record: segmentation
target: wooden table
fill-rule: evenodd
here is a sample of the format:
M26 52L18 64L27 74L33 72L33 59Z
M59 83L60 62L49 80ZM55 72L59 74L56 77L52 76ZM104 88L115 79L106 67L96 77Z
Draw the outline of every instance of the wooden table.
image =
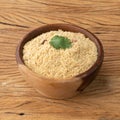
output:
M61 1L53 0L0 0L0 120L120 120L120 0L82 0L59 0ZM78 25L87 29L94 33L101 41L103 43L105 54L104 62L100 72L97 77L95 81L82 93L76 97L71 99L65 100L53 100L42 97L29 85L25 82L18 70L16 63L15 57L15 53L16 47L18 43L23 37L23 36L31 30L39 26L46 24L50 24L52 23L70 23Z

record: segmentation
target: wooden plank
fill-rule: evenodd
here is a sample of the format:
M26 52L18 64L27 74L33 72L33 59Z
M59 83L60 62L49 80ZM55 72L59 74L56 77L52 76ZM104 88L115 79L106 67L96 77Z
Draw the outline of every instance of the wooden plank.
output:
M0 120L35 120L64 120L68 119L73 120L120 120L120 38L119 34L120 30L120 0L109 0L111 1L103 0L85 0L87 1L79 0L60 0L62 1L53 0L0 0ZM34 89L29 85L25 82L18 70L15 59L15 53L16 47L18 43L23 37L27 33L33 29L39 26L46 24L50 24L53 23L70 23L78 25L87 29L94 33L101 41L103 43L105 54L104 62L102 67L95 81L82 93L74 98L67 100L53 100L45 98L36 93Z

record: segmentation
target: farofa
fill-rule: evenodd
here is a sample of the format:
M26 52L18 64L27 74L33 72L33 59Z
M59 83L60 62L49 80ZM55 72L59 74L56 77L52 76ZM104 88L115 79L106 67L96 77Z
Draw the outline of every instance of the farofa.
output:
M66 31L59 30L57 31L51 31L40 35L28 42L24 45L23 54L23 58L25 65L33 71L43 76L50 78L56 78L54 79L61 78L69 78L77 75L86 71L96 62L97 58L97 48L95 44L88 38L87 38L81 33L68 32ZM50 45L49 43L52 37L56 36L55 35L63 36L68 38L70 39L72 43L72 47L64 50L65 49L61 49L57 50Z

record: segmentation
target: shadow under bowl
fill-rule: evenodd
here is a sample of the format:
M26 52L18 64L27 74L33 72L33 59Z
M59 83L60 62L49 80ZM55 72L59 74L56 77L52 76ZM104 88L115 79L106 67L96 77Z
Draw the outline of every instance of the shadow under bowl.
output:
M87 30L78 26L69 24L49 24L40 27L28 33L20 42L17 47L16 52L16 60L20 71L24 77L26 81L32 85L40 94L49 98L59 99L63 99L70 98L74 96L87 87L92 81L96 76L102 64L104 56L104 53L102 45L98 38L93 34ZM41 34L47 32L54 30L58 30L60 29L64 31L77 32L83 33L83 34L87 37L94 42L97 48L98 56L96 61L94 65L86 71L83 73L68 79L51 79L44 77L41 76L29 69L24 63L23 58L22 60L23 52L23 48L26 42L30 41L31 40Z

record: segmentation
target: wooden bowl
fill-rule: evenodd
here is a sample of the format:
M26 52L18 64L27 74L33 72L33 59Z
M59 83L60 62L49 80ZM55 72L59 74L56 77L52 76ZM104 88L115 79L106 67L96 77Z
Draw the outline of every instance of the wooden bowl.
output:
M17 47L16 54L16 59L19 69L27 82L31 84L41 95L51 98L60 99L70 98L74 96L87 87L95 77L97 74L102 64L104 55L103 48L98 38L95 36L90 32L89 31L78 26L73 25L69 24L48 24L50 25L45 25L34 30L27 34L21 41L18 45ZM53 30L59 30L57 29L61 29L64 31L78 32L82 33L96 44L98 52L98 55L97 60L93 66L90 69L83 73L73 77L69 79L62 79L55 80L57 79L51 79L44 77L42 77L36 73L30 70L24 63L22 57L23 55L22 50L23 52L23 47L25 44L27 42L39 35L46 32Z

